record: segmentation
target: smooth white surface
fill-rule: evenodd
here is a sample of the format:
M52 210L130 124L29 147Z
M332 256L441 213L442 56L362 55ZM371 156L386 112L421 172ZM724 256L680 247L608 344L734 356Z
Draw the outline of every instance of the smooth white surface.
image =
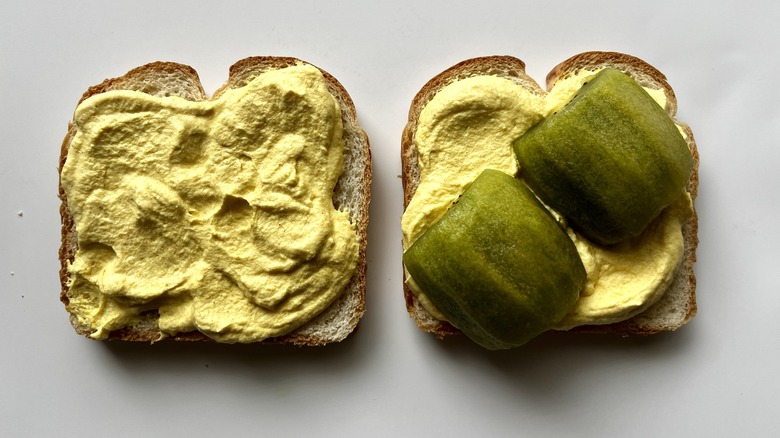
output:
M777 411L780 311L778 204L780 149L779 72L780 2L655 2L645 7L629 2L293 2L69 2L14 2L0 4L0 274L0 436L575 436L776 436L780 427ZM153 60L173 60L196 67L209 93L225 80L229 64L251 55L288 55L308 60L335 75L354 97L360 122L370 137L374 160L374 179L369 232L368 310L356 334L341 344L320 349L163 343L153 346L94 342L74 334L58 296L59 203L56 196L59 147L76 102L87 87ZM429 78L458 61L479 55L510 54L525 60L528 72L541 82L549 69L569 56L585 50L615 50L642 57L665 73L677 93L680 119L692 125L700 150L698 282L699 316L678 332L640 340L563 334L543 337L518 350L488 353L459 338L440 342L418 330L406 314L402 298L399 223L402 211L399 142L411 98Z

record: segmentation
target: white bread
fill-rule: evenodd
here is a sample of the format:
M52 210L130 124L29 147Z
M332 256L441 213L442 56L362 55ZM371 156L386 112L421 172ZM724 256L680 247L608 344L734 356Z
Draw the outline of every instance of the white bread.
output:
M403 132L401 155L405 210L418 187L420 176L415 138L419 116L423 108L439 90L452 83L472 76L491 75L509 79L533 93L541 95L547 94L536 82L525 73L525 64L519 59L509 56L487 56L463 61L438 74L424 85L412 101L407 124ZM696 281L693 268L696 258L695 251L698 243L697 230L697 215L694 207L693 214L683 227L684 245L684 258L676 273L671 285L660 300L642 313L630 319L613 324L575 327L569 331L600 333L612 333L622 335L647 335L663 331L675 330L690 320L697 312L695 292ZM586 52L574 56L561 63L551 70L547 77L546 87L548 91L560 80L581 70L596 70L609 66L621 70L636 80L641 86L662 90L667 98L667 110L672 119L676 116L677 102L673 90L662 73L641 59L616 52ZM433 333L439 338L461 332L449 323L434 318L421 304L409 288L404 284L404 293L408 312L422 330ZM676 123L685 131L694 162L691 176L687 188L694 200L697 194L699 157L693 134L687 125L675 119Z
M365 132L358 126L355 107L345 88L331 75L321 69L329 90L341 107L345 146L344 171L334 190L333 201L335 208L349 210L359 238L359 258L356 272L349 282L344 293L327 309L308 323L288 334L275 338L267 339L262 343L289 343L297 345L322 345L343 340L355 329L365 310L367 226L372 175L369 143ZM195 70L189 66L168 62L155 62L135 68L119 78L108 79L86 91L78 103L91 96L112 90L135 90L159 97L176 96L193 101L208 100ZM285 57L251 57L239 61L230 68L228 80L211 98L216 98L226 90L242 87L254 77L265 71L278 69L302 63L300 59ZM67 264L73 261L78 246L75 225L68 207L67 196L60 184L59 197L61 201L62 241L59 253L60 263L61 301L67 305L69 301L67 284L69 279ZM139 324L110 332L109 339L154 342L160 338L156 312L149 312ZM76 132L76 126L71 122L62 145L59 165L60 173L66 160L70 143ZM176 340L211 340L200 332L187 332L172 336ZM88 336L92 330L79 324L72 314L70 320L78 333Z

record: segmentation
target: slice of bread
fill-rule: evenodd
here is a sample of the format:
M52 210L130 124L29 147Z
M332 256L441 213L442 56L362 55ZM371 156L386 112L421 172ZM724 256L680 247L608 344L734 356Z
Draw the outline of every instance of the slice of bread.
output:
M359 239L359 256L357 269L342 295L328 308L305 325L283 336L267 339L261 343L286 343L315 346L343 340L355 329L365 310L367 226L372 176L370 147L367 136L358 124L355 107L345 88L330 74L321 69L329 90L339 103L341 110L345 145L344 160L344 171L333 192L333 204L337 209L349 211ZM195 70L189 66L168 62L154 62L136 68L120 77L106 80L88 89L80 99L79 103L91 96L113 90L130 90L143 92L157 97L176 96L192 101L208 100ZM231 66L227 82L214 94L214 99L226 90L239 88L261 73L302 63L299 59L287 57L249 57ZM69 273L67 267L74 259L78 246L75 224L69 209L66 195L61 184L58 195L61 201L62 241L59 252L61 289L60 298L66 306L69 302L68 289ZM161 334L157 324L158 314L154 311L145 314L143 320L136 325L110 332L109 339L155 342ZM69 146L78 128L71 121L61 148L59 164L60 173L67 158ZM211 340L196 330L171 336L176 340ZM80 324L72 314L70 321L78 333L88 336L91 329Z
M407 124L403 132L401 153L404 196L404 209L408 206L419 184L420 175L415 137L419 117L422 110L442 88L456 81L475 76L490 75L509 79L533 93L544 96L547 92L525 73L525 64L519 59L509 56L487 56L463 61L438 74L424 85L412 101ZM671 285L660 300L642 313L624 321L606 325L579 326L570 330L575 332L612 333L623 335L645 335L678 329L696 314L695 279L693 268L696 259L695 252L698 243L697 230L697 215L694 207L693 214L683 227L684 245L684 258L676 273ZM558 81L581 70L598 70L607 66L619 69L633 78L642 86L663 91L667 99L666 109L672 118L676 116L677 103L673 90L662 73L644 61L635 57L615 52L586 52L574 56L556 66L547 76L547 91L551 90ZM420 303L410 289L404 283L404 293L408 312L422 330L433 333L439 338L461 332L447 322L434 318ZM687 187L692 199L696 198L698 183L698 152L692 132L687 125L675 119L675 123L683 129L694 160L693 170Z

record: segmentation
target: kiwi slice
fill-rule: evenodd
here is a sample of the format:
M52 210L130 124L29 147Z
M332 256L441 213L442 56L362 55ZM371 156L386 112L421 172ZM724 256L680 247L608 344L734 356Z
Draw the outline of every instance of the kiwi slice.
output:
M488 349L502 349L522 345L563 318L576 301L584 284L586 273L575 247L565 231L522 181L497 170L484 170L449 210L420 237L416 240L403 256L405 267L422 293L426 295L451 323L473 340Z
M667 112L635 81L617 69L607 68L591 77L567 105L535 126L513 144L523 177L534 192L548 205L562 214L577 231L596 243L609 245L637 235L667 206L679 197L690 176L693 161L686 142Z

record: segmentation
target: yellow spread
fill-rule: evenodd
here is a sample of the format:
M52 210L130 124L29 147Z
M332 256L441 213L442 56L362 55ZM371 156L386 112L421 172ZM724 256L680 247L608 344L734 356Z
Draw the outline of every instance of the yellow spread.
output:
M531 93L507 79L491 76L477 76L455 82L440 90L421 112L415 136L420 174L419 185L402 218L402 228L404 249L408 248L429 227L439 219L472 181L486 168L500 170L512 175L517 174L518 166L511 146L513 141L544 118L544 101L542 96Z
M531 127L566 104L594 71L582 70L559 81L546 96L537 95L507 79L490 76L478 76L458 81L440 90L421 112L415 137L420 167L420 183L402 218L403 245L405 250L434 223L438 220L470 183L486 168L501 170L511 175L518 174L518 164L511 144ZM640 236L613 248L604 248L589 242L568 227L568 232L576 246L587 272L587 283L580 299L558 328L569 328L577 325L610 323L625 319L642 311L658 300L668 286L681 260L683 251L682 224L692 211L690 196L686 194L668 209ZM431 315L441 319L445 318L420 291L407 273L405 281ZM663 108L668 101L663 91L644 88Z
M220 342L253 342L287 333L315 317L343 292L358 263L358 240L348 212L335 210L332 201L333 189L344 168L341 111L318 69L307 64L263 73L243 87L228 91L212 101L193 102L175 97L157 98L140 92L112 91L89 97L76 110L74 120L78 128L60 177L77 227L79 249L70 267L69 310L84 324L95 330L91 337L102 339L111 331L138 323L143 312L158 311L162 336L197 330Z
M681 226L692 213L692 203L689 193L684 193L677 201L666 209L637 237L610 247L605 247L593 244L574 232L569 227L568 232L574 242L587 273L586 283L579 299L566 317L555 325L555 329L567 329L581 325L591 325L606 324L623 320L642 312L662 297L672 281L678 265L683 255L684 243Z

